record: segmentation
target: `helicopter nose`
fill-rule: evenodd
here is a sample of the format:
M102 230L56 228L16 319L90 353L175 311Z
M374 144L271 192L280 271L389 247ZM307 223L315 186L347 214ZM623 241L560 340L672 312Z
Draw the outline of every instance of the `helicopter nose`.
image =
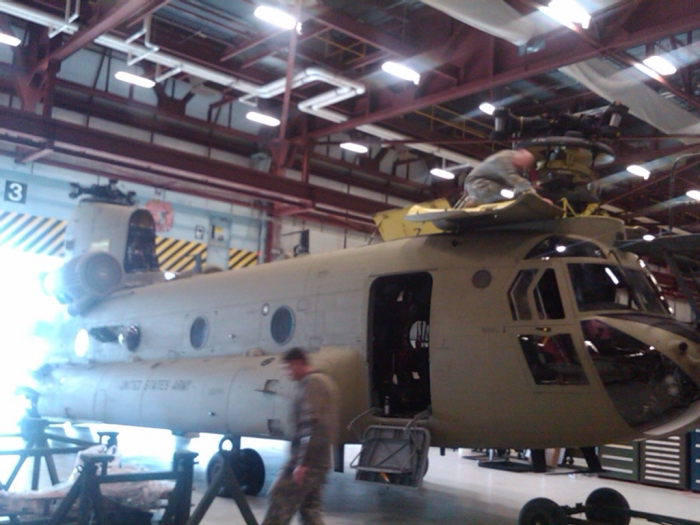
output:
M697 335L683 333L674 322L666 319L661 327L657 320L638 316L624 318L607 316L582 321L582 328L592 360L610 398L622 417L632 428L646 432L661 428L673 428L685 425L687 419L697 420L696 408L700 408L700 342L696 342Z
M696 367L700 367L700 346L695 345L687 350L687 357L690 362Z

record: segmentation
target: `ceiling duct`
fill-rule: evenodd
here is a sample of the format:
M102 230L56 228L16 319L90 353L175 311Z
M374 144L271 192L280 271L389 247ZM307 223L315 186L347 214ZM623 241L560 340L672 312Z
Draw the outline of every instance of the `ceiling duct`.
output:
M630 113L651 125L669 134L696 132L700 131L700 120L693 115L664 98L644 84L641 74L618 70L610 62L597 58L558 69L563 73L579 82L598 95L611 102L618 100L630 108ZM496 37L504 39L516 45L523 45L536 35L544 33L551 29L553 22L539 12L525 18L502 0L474 0L467 2L460 0L422 0L427 4L464 23ZM597 10L617 4L618 0L588 0L585 6Z
M241 99L247 99L257 97L265 99L274 97L285 92L287 79L281 78L261 86L177 57L152 48L148 48L130 40L103 34L94 39L94 43L123 53L128 56L136 57L148 55L147 60L169 70L174 70L210 82L246 93ZM365 91L364 84L321 69L311 67L297 74L292 79L292 90L313 82L322 82L335 86L335 88L299 103L300 111L337 123L349 120L345 115L325 108L329 106L356 96L362 95ZM67 23L62 19L12 1L0 1L0 12L70 34L76 33L80 28L76 23ZM480 161L471 157L428 144L416 142L406 146L461 164L479 165ZM365 133L386 140L410 140L414 138L372 125L367 125L356 128Z

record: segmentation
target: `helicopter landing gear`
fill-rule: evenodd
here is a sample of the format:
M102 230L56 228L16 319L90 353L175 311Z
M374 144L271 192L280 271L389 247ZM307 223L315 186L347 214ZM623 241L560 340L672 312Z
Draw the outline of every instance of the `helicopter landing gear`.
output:
M236 477L242 492L247 495L257 495L261 490L265 481L265 467L260 455L254 449L240 449L240 438L224 437L219 444L219 452L214 454L207 465L206 473L207 483L211 484L227 460L231 462L231 467ZM222 486L219 492L220 497L232 497L232 487ZM233 446L229 449L223 447L228 441Z

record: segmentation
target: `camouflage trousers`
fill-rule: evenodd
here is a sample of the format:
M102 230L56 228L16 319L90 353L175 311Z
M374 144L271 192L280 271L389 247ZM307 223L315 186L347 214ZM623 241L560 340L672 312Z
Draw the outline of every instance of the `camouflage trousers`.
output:
M467 178L464 184L465 193L464 197L460 200L461 206L456 205L455 207L472 207L477 205L502 201L508 199L501 194L501 190L506 189L512 189L517 197L522 191L528 191L531 187L528 180L516 174L506 175L506 179L510 180L511 186L506 185L504 181L502 182L480 177L472 179Z
M306 472L302 483L298 484L293 481L291 472L287 469L283 469L271 488L268 495L270 502L265 518L261 525L288 525L294 515L298 511L303 525L323 525L321 505L322 488L326 478L327 469L310 469Z

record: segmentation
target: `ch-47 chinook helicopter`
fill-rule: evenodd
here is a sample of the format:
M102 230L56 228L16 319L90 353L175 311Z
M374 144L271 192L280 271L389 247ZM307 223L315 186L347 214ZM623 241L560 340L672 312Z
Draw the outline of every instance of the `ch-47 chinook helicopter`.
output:
M628 231L620 220L601 216L562 217L562 210L533 195L470 209L451 209L445 201L379 214L375 219L386 242L327 254L309 255L234 271L205 272L164 281L157 267L154 223L149 213L109 197L114 187L80 201L66 234L67 263L54 275L54 291L74 315L54 342L50 360L36 373L40 415L226 435L238 446L240 436L285 438L291 384L284 373L280 356L294 345L310 349L313 364L333 376L341 390L342 443L364 443L359 468L368 479L401 480L407 468L377 467L368 445L400 441L401 429L421 432L408 474L419 483L425 471L425 446L530 449L537 452L552 447L588 447L675 432L700 420L700 333L673 318L652 276L635 254L615 248ZM613 154L608 145L571 133L520 143L537 155L539 180L560 193L579 188L595 176L594 167ZM253 449L237 450L239 476L246 493L258 493L265 479L263 461Z

